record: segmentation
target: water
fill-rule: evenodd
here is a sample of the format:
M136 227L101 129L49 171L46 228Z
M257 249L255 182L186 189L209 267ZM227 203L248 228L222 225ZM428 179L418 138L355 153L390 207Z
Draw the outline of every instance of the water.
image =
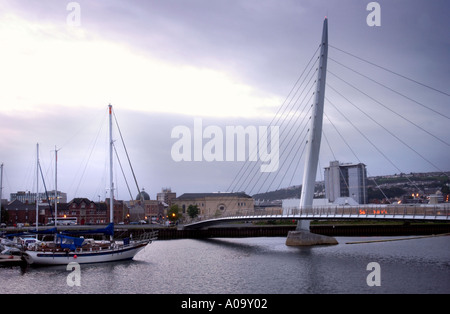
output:
M81 265L81 275L80 286L68 286L66 278L72 271L67 271L65 266L35 268L5 267L0 268L0 293L158 293L253 294L341 293L450 293L450 236L435 237L388 242L357 244L345 244L350 241L366 240L375 238L353 238L336 237L340 245L303 248L285 246L285 238L280 237L262 238L244 238L197 240L186 239L165 241L156 241L139 253L132 261L105 264ZM381 286L368 286L366 279L371 276L372 270L365 269L370 262L377 262L380 266L379 277Z

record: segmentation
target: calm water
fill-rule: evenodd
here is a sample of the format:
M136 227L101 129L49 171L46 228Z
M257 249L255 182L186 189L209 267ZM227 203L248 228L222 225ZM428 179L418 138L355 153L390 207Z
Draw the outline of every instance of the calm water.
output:
M450 236L389 242L358 244L346 244L346 242L381 238L348 238L338 237L339 245L333 246L306 248L286 247L284 238L249 238L194 240L187 239L166 241L156 241L142 251L131 261L116 263L92 265L81 265L81 285L71 287L67 285L66 277L71 273L63 266L21 269L20 267L0 268L0 293L208 293L269 294L332 293L450 293ZM372 271L365 268L371 262L377 262L380 266L381 286L368 287L366 280Z

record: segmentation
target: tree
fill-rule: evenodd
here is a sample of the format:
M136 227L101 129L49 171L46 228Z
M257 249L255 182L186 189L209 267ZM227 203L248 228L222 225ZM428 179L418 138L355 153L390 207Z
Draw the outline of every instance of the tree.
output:
M199 209L197 205L189 205L188 210L187 208L187 212L189 216L189 217L193 218L197 217L199 213Z
M178 205L174 204L176 205L172 205L168 211L168 219L173 222L179 219L179 209Z

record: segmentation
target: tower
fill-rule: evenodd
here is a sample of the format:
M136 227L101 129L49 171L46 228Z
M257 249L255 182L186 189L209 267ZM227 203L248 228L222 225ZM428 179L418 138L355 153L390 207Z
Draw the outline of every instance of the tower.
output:
M319 64L315 93L315 99L312 105L312 112L307 144L306 149L306 155L300 203L300 208L303 212L312 208L313 202L315 181L316 177L320 147L322 130L324 101L326 77L328 49L328 22L326 16L323 25ZM309 233L310 220L299 220L296 231L289 233L286 243L288 245L303 245L326 244L337 244L334 238Z

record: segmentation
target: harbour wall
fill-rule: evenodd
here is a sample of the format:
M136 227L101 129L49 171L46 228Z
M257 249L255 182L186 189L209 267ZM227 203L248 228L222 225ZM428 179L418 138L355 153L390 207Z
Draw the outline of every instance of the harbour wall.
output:
M324 235L331 236L393 236L426 235L450 233L450 224L429 224L400 225L310 225L311 232ZM180 230L176 228L163 228L159 229L158 240L184 239L227 238L252 237L283 237L287 236L288 232L295 230L296 225L284 226L272 226L253 226L231 227L212 227L207 229L193 230ZM141 232L136 229L127 231L127 236L131 233L137 237Z
M158 231L158 240L185 239L226 238L253 237L283 237L287 236L288 232L296 229L296 225L263 225L241 224L237 224L230 226L224 225L211 227L207 229L179 229L175 227L161 227L153 225L128 226L124 225L115 227L115 237L120 238L131 237L136 238L146 232ZM450 223L436 223L410 224L406 223L401 225L397 224L335 224L337 225L329 224L311 224L310 231L314 233L330 236L403 236L426 235L450 233ZM64 230L86 230L94 226L72 226ZM6 232L11 233L18 232L17 228L14 232ZM84 237L90 237L87 233ZM99 235L93 237L98 239Z

